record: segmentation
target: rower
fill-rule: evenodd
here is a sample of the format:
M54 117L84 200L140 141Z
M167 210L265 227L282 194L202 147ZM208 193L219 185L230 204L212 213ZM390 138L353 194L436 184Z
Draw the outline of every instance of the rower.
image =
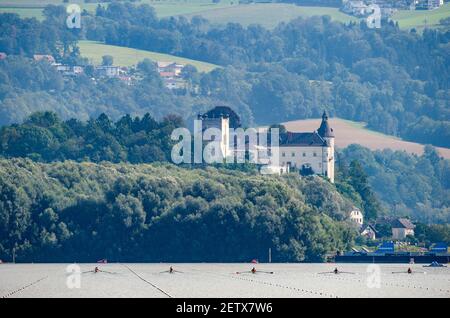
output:
M256 273L256 270L254 266L251 270L251 273L254 274Z
M94 272L94 273L98 273L100 271L98 267L95 267Z
M174 272L173 268L174 267L170 266L169 271L170 274L173 274Z
M337 268L335 268L333 272L335 273L333 274L339 274L339 272Z
M412 274L412 269L409 267L407 271L408 274Z

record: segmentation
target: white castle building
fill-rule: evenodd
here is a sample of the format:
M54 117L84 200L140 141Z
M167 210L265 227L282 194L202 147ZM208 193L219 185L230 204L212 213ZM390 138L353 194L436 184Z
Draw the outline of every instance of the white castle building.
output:
M322 116L322 121L318 130L313 132L287 132L280 136L279 153L279 163L283 166L287 166L288 169L293 168L297 169L304 174L318 174L328 177L333 184L334 182L334 166L335 162L334 153L335 137L333 129L330 127L327 115L325 111Z
M291 132L289 131L279 134L279 144L277 149L270 149L270 145L267 145L270 154L278 156L271 162L277 162L277 166L271 166L280 173L284 173L293 170L297 170L303 175L316 174L325 176L334 184L334 166L335 162L334 153L335 137L333 129L330 127L327 115L325 111L322 116L322 121L317 131L311 132ZM230 134L230 128L236 129L240 127L240 120L236 113L230 108L226 106L218 106L202 115L198 115L198 119L202 121L202 132L209 128L218 128L221 132L220 141L220 148L222 153L222 157L226 158L232 154L236 141Z

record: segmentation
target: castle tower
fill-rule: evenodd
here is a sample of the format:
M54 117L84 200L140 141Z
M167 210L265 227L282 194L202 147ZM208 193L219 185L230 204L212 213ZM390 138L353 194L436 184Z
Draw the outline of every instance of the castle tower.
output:
M220 130L221 134L219 138L220 145L221 155L224 159L231 155L230 145L232 142L230 139L230 129L233 128L234 129L240 127L240 119L237 115L232 109L227 106L217 106L203 114L198 116L198 119L202 121L202 133L209 128L216 128Z
M334 157L335 135L333 130L330 126L328 120L328 116L325 110L322 116L322 121L320 126L318 130L318 134L326 141L328 147L324 147L323 155L322 159L323 161L322 166L326 167L324 173L329 178L332 183L334 183L334 165L335 161Z

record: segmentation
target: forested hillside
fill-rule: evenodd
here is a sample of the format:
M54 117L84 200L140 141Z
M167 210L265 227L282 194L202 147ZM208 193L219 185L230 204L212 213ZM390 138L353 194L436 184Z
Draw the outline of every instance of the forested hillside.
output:
M412 155L405 152L388 150L380 151L372 151L357 145L351 145L338 154L338 171L346 176L351 161L356 160L361 163L367 176L370 184L383 206L387 216L402 217L407 216L424 223L450 223L450 160L445 160L439 157L436 151L431 147L425 147L425 153L421 156Z
M81 63L74 38L100 41L108 44L161 52L225 66L208 74L190 73L185 77L200 89L175 94L143 84L135 87L104 86L111 98L99 92L89 93L92 83L82 79L83 85L77 83L77 90L82 93L75 96L70 81L55 89L53 80L39 89L25 86L24 91L0 95L1 109L12 109L12 105L21 105L17 110L8 112L3 123L19 121L31 112L50 108L67 118L80 114L85 119L90 115L95 117L104 111L116 119L125 113L140 114L148 112L158 119L161 111L174 110L187 118L217 101L230 104L242 117L246 125L282 122L293 119L316 117L326 108L333 116L367 122L369 127L388 134L397 135L409 140L449 147L450 134L449 113L449 63L448 44L450 35L448 31L426 30L422 33L401 30L393 24L385 22L380 30L369 29L363 24L343 24L333 21L328 17L299 18L270 30L254 25L245 28L238 24L229 24L225 26L213 26L199 16L190 21L183 17L158 19L150 6L126 3L112 3L106 8L99 8L96 13L83 13L83 29L74 31L52 31L49 37L43 30L62 29L66 14L62 7L48 6L45 12L48 21L22 20L10 15L0 15L0 50L10 54L52 53L60 60L74 60ZM24 37L16 42L17 35L31 28L35 29L39 37L31 39ZM0 76L1 85L8 85L8 79L15 76L17 70L11 70ZM140 97L145 88L148 92L144 101ZM0 74L4 71L7 65L0 65ZM70 109L74 103L81 112ZM11 31L16 27L19 33Z
M48 162L69 160L97 162L107 161L117 163L124 162L135 163L169 162L173 143L170 139L170 134L175 127L183 126L182 120L176 116L169 116L159 122L148 115L141 117L125 116L114 122L104 114L87 122L71 119L63 122L55 113L46 112L32 114L23 124L0 127L0 157L9 158L29 158L35 161ZM418 156L399 151L372 151L356 144L338 151L336 155L337 189L363 211L367 220L373 220L381 216L398 217L409 217L425 223L445 223L450 222L449 200L450 196L450 161L439 157L436 151L431 147L426 147L424 155ZM257 168L250 166L237 167L228 165L230 169L248 170L257 175ZM320 206L319 199L314 204Z
M223 262L232 261L267 260L268 249L272 248L272 261L322 261L326 253L349 248L355 235L354 230L342 221L351 203L336 192L330 184L318 177L302 179L292 175L283 177L254 175L230 170L211 168L190 170L168 165L146 165L77 163L71 162L44 164L22 159L0 160L0 259L10 259L14 247L17 261L93 262L102 258L114 261L134 262L185 261L210 261Z

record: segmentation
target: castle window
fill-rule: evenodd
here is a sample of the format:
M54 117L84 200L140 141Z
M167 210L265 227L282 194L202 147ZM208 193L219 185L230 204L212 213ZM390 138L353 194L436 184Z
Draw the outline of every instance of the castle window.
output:
M282 157L285 157L286 156L285 152L282 152Z
M315 151L313 154L314 157L317 157L317 153Z
M292 152L291 155L293 157L295 157L295 152Z
M306 153L304 151L302 155L304 156L302 157L306 157Z

